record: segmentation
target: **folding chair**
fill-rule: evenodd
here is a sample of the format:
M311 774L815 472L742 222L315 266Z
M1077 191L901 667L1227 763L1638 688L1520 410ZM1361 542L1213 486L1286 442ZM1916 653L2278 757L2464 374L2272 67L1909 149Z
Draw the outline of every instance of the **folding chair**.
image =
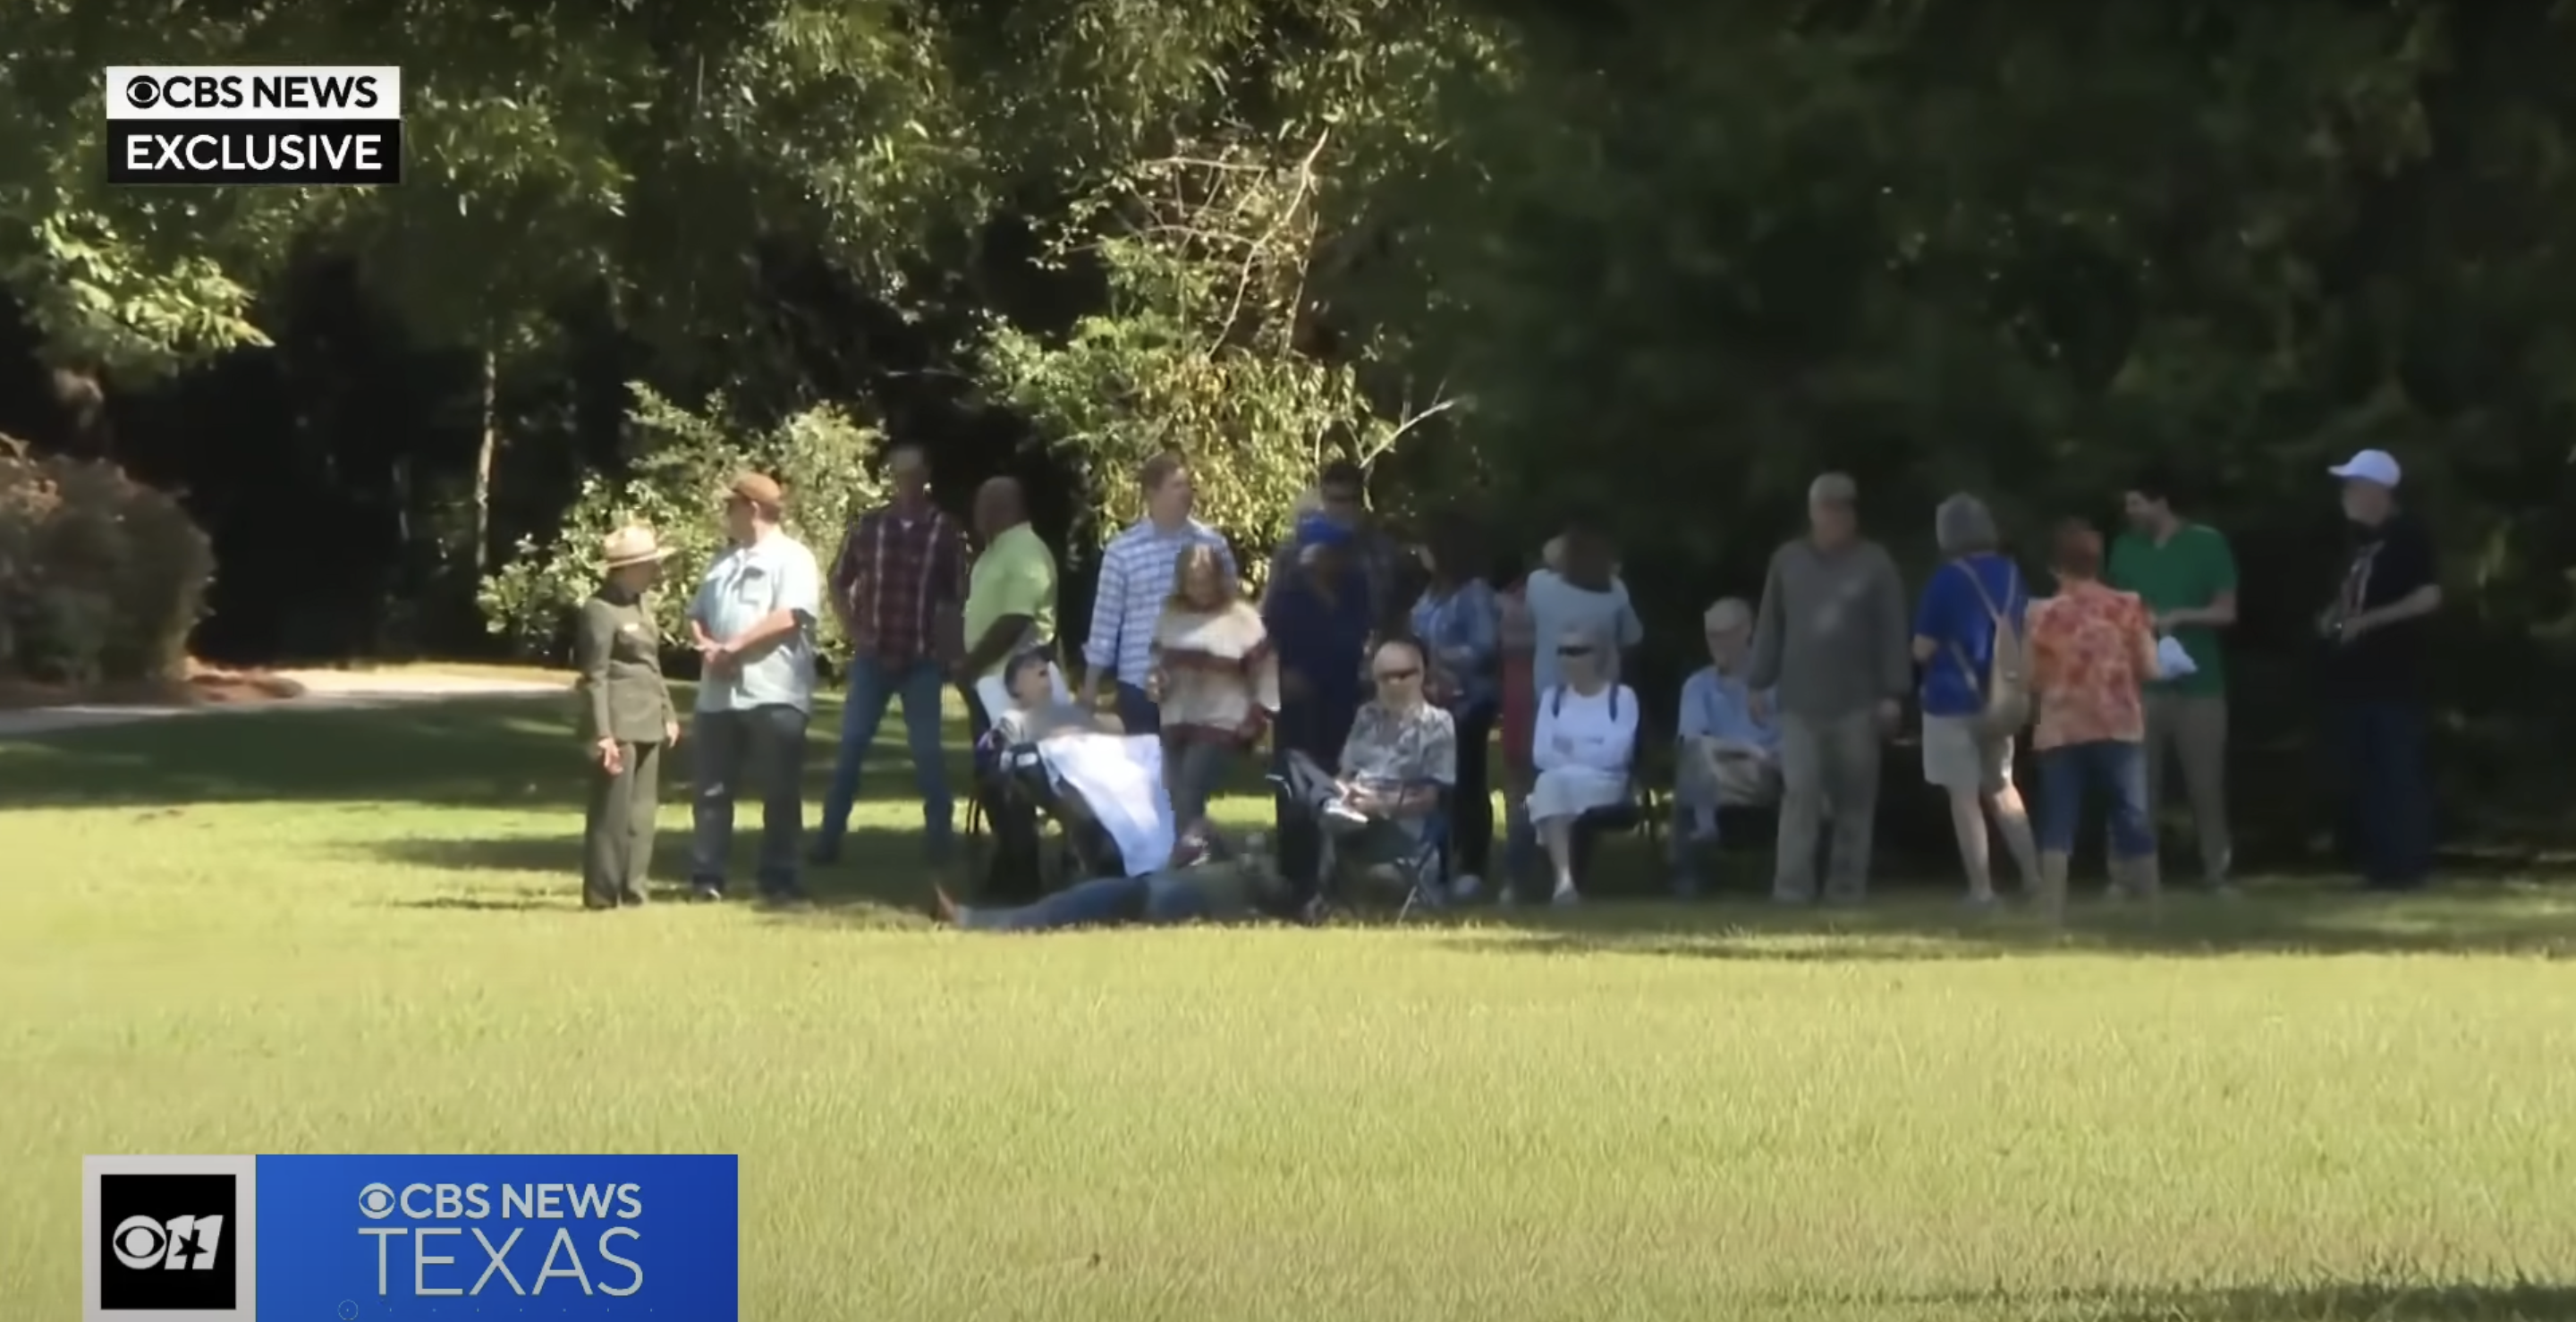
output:
M1370 867L1389 867L1396 872L1405 890L1396 915L1399 922L1419 906L1439 907L1445 902L1451 852L1451 792L1444 786L1425 822L1423 834L1400 858L1366 864ZM1317 844L1315 918L1328 907L1349 907L1345 897L1345 864L1340 839L1298 792L1286 773L1275 771L1264 776L1277 798L1309 816L1305 825L1316 832Z
M997 749L989 762L979 755L976 792L970 797L965 832L966 880L981 890L989 880L990 854L1000 849L1000 831L985 796L999 796L1008 806L1005 811L1026 811L1034 816L1039 839L1036 858L1038 894L1053 893L1071 882L1126 872L1116 846L1084 809L1082 821L1068 820L1066 798L1055 789L1034 747Z

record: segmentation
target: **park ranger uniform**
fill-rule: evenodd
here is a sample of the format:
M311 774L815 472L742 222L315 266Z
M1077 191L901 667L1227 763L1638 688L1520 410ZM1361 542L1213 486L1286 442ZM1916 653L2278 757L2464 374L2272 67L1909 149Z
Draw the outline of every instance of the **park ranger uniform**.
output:
M661 634L642 598L605 584L581 606L575 637L585 750L593 749L600 738L616 738L622 753L620 769L612 773L599 765L594 754L585 823L584 902L590 909L642 904L654 838L663 745L677 713L660 667Z

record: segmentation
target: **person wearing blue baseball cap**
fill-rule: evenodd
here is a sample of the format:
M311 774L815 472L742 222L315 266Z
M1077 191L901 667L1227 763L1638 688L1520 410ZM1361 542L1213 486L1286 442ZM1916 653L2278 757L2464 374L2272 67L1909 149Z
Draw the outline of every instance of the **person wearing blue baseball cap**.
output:
M1302 753L1322 766L1336 766L1364 695L1363 672L1376 619L1367 576L1355 553L1359 534L1346 523L1317 511L1298 518L1292 534L1294 572L1270 586L1261 609L1279 665L1281 703L1273 730L1274 771L1284 776L1291 753ZM1311 815L1281 795L1276 805L1280 872L1310 901L1320 880L1321 839Z
M2331 733L2345 778L2350 839L2365 885L2373 889L2412 890L2428 880L2434 855L2432 786L2428 767L2430 646L2434 615L2443 603L2433 540L2420 522L2399 507L2396 496L2403 472L2395 457L2373 448L2327 470L2342 483L2342 508L2353 529L2352 548L2334 597L2317 622L2327 649L2327 684L2334 715Z

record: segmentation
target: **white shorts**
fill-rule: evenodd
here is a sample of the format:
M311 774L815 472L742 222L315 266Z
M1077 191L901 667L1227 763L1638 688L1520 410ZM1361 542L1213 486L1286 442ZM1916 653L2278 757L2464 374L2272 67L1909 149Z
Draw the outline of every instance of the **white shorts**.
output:
M1987 794L1997 793L2011 783L2013 739L1991 739L1979 733L1974 716L1924 716L1921 739L1925 782L1952 790L1970 789Z

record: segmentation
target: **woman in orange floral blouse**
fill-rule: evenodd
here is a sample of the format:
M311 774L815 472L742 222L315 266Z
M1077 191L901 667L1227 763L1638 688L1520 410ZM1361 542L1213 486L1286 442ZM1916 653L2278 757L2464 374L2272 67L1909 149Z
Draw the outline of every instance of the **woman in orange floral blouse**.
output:
M2062 917L2071 855L2088 781L2110 791L2109 839L2113 880L2128 893L2154 902L2160 890L2155 836L2147 815L2142 684L2157 677L2156 642L2149 614L2140 597L2102 584L2103 543L2099 533L2082 520L2068 520L2055 531L2052 564L2061 589L2056 597L2033 603L2028 619L2032 687L2036 690L2037 719L2032 745L2039 761L2041 797L2036 821L2041 864L2041 901L2052 921Z

